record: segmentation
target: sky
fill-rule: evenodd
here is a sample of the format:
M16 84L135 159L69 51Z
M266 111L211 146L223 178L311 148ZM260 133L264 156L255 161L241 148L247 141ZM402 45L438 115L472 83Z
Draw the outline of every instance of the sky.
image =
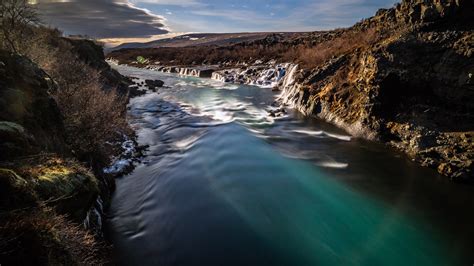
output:
M250 32L312 31L331 29L350 26L364 18L370 17L380 8L390 8L398 1L394 0L207 0L54 0L30 0L38 9L44 23L62 30L67 34L74 34L87 35L104 41L110 44L116 44L135 41L143 42L187 33Z

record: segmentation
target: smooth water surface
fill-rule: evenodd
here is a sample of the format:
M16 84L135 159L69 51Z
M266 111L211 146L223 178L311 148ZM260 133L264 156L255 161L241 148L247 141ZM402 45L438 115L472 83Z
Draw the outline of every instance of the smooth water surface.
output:
M315 119L304 118L295 113L276 119L269 116L268 111L276 96L271 90L250 86L225 84L207 79L198 79L121 66L116 67L122 74L141 78L163 79L168 87L132 100L130 104L130 118L139 135L139 143L150 146L147 156L134 172L117 180L117 190L113 198L109 215L108 230L115 247L116 263L123 265L412 265L471 265L474 261L472 251L474 246L474 203L472 187L452 184L437 175L434 171L416 166L403 156L380 145L352 138L342 131Z

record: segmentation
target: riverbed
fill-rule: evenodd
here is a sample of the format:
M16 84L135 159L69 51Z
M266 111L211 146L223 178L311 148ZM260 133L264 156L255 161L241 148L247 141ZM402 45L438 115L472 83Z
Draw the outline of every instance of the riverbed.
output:
M130 124L137 130L139 144L149 145L146 156L132 173L119 178L107 221L107 232L114 245L116 263L122 265L425 265L471 265L474 261L474 192L472 187L451 183L432 170L417 166L403 155L380 144L353 138L344 131L317 119L305 117L291 110L281 117L271 117L268 112L279 93L254 86L227 84L214 80L194 78L123 66L114 66L121 74L145 79L162 79L168 87L132 99L129 105Z

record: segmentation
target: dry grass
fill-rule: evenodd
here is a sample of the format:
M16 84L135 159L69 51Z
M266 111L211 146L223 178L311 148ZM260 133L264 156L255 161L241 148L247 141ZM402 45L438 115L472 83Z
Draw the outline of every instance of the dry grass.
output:
M216 64L227 62L235 63L240 62L254 63L257 60L267 61L273 59L283 62L292 62L299 63L302 68L311 69L321 65L330 59L353 51L357 49L366 49L375 43L381 35L374 28L362 31L338 30L336 34L323 37L319 35L303 38L303 40L289 40L270 44L266 44L259 41L248 44L240 44L222 47L193 47L171 48L141 49L126 49L113 52L107 56L117 59L122 63L129 63L135 60L138 56L142 56L154 62L158 61L162 64L171 65Z
M0 226L0 261L6 265L103 265L108 263L106 258L109 253L109 247L104 244L99 242L81 226L71 223L63 216L57 214L51 209L44 207L39 207L32 210L19 212L9 215L8 217L0 216L2 222Z
M323 64L329 60L351 52L357 49L367 49L376 42L378 34L375 29L371 29L361 32L345 32L339 37L311 46L302 45L289 50L284 57L291 61L296 61L302 68L309 69L314 68Z

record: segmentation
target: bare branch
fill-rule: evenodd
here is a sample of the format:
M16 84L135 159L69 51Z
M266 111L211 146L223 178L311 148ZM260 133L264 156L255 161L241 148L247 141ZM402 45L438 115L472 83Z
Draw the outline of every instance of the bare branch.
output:
M0 3L0 44L2 48L15 52L19 52L19 47L28 37L27 32L34 26L38 25L40 21L38 15L36 8L32 5L29 4L27 0L2 0Z

